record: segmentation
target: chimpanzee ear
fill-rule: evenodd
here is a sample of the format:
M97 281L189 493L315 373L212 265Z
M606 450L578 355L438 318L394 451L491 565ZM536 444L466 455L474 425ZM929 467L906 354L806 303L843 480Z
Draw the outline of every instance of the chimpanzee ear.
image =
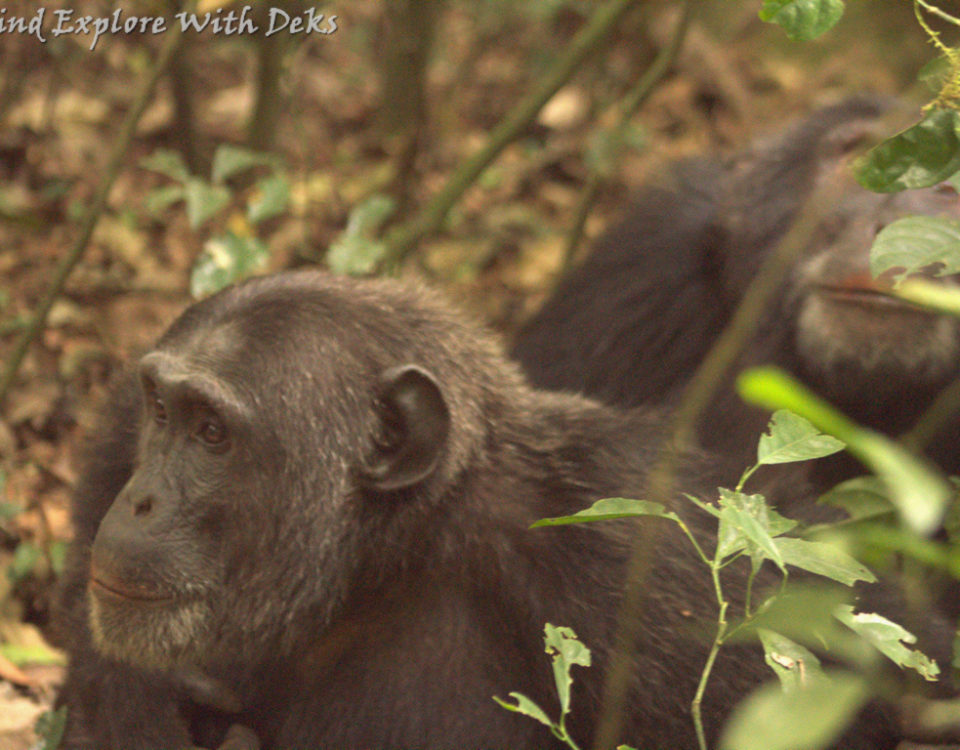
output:
M370 488L386 492L410 487L426 479L436 467L449 434L450 422L449 411L435 378L427 371L414 365L403 365L385 370L380 377L380 390L376 405L381 425L372 455L368 458L363 477Z

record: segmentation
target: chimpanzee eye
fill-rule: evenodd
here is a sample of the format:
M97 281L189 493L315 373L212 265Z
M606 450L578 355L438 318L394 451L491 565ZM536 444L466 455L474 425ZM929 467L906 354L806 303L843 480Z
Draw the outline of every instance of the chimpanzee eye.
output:
M226 443L227 437L227 431L225 425L216 415L208 414L203 417L199 425L196 433L200 440L205 444L212 447L217 447L222 446Z

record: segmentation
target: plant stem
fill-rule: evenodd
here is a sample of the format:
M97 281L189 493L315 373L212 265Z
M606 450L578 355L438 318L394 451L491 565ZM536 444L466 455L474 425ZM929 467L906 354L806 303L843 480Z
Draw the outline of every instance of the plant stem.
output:
M700 750L708 750L702 719L701 709L702 701L710 675L720 648L723 644L727 626L726 614L728 606L728 602L724 600L719 575L719 567L715 559L711 567L711 572L719 607L716 633L712 644L693 700L691 704L691 711Z
M79 234L70 250L62 257L55 271L53 280L26 327L19 337L0 377L0 403L2 403L14 382L19 368L31 343L38 337L45 325L50 310L62 291L67 280L86 249L100 216L106 208L110 189L121 170L130 159L129 149L135 134L137 124L152 98L157 82L166 70L180 44L182 35L179 25L175 25L170 30L152 69L149 73L116 134L113 151L103 170L104 175L82 222Z
M603 43L612 32L623 15L638 4L638 0L611 0L596 10L585 28L579 32L565 52L545 76L538 87L518 103L492 131L485 146L459 166L438 194L412 219L394 228L384 237L389 250L381 265L388 267L395 267L413 250L419 240L438 229L455 203L504 148L523 133L549 99L572 77L586 57L603 48Z

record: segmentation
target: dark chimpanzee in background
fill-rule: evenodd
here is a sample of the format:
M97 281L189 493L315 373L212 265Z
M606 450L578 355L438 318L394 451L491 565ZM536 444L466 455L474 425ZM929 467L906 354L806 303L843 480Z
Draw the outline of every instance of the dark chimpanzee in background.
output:
M174 750L196 744L236 748L545 748L559 745L542 725L497 707L490 696L519 690L547 708L556 706L551 670L541 642L544 623L572 626L594 653L594 666L575 673L571 731L580 743L588 743L598 711L632 525L618 522L530 531L533 520L579 511L598 498L639 493L659 438L657 414L623 414L578 396L533 391L492 342L418 286L299 273L254 280L189 307L121 386L92 445L74 505L75 538L62 593L62 620L71 661L60 703L69 706L67 748ZM646 748L694 748L689 708L706 652L698 624L716 619L713 587L685 537L665 525L652 559L624 739ZM734 703L769 674L757 647L735 646L721 652L703 708L711 738ZM843 743L848 750L893 750L898 736L889 714L876 704ZM714 488L715 479L698 477L692 458L681 485Z
M575 269L517 337L513 352L536 386L581 392L619 406L666 401L676 397L732 315L761 261L788 230L809 195L829 182L843 184L842 197L821 219L814 240L784 283L783 291L736 368L772 362L794 373L859 422L894 435L909 428L942 389L960 375L960 328L955 318L933 315L884 295L868 270L868 251L878 230L908 213L960 217L960 202L951 186L884 195L870 192L855 184L845 158L867 136L887 105L865 97L823 109L783 132L735 155L729 161L705 160L682 163L673 168L673 184L645 189L622 222L606 232L582 267ZM730 458L731 478L754 460L756 440L769 415L744 404L728 385L700 419L700 441ZM930 453L947 472L960 472L960 421L957 417L934 442ZM861 470L842 455L808 465L820 491Z

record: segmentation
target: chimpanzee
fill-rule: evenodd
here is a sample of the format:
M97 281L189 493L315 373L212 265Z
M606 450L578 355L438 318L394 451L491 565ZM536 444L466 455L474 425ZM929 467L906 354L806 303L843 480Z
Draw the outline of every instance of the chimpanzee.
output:
M542 748L559 746L546 727L496 706L491 697L519 691L555 713L554 679L541 641L544 623L570 626L594 652L594 667L576 670L570 733L586 744L596 721L633 525L624 521L530 531L533 520L576 512L602 496L637 496L658 446L660 417L655 411L622 413L579 396L534 391L490 339L418 285L299 272L255 279L190 306L122 383L94 440L73 507L75 535L61 600L71 662L59 703L69 706L67 747L133 750L201 746L231 748ZM703 636L717 615L712 583L687 540L669 524L658 535L646 596L624 738L647 748L694 748L689 706L707 653ZM703 709L712 738L732 705L769 674L757 647L733 646L722 650ZM898 733L884 708L872 706L873 714L851 731L844 748L895 748ZM708 461L691 455L680 486L715 488Z
M673 183L646 188L622 221L607 232L582 266L574 270L517 337L512 351L536 386L582 392L619 406L668 401L676 397L732 315L762 259L786 233L809 195L829 182L843 186L842 197L823 215L808 250L786 279L778 299L740 361L738 371L751 364L774 363L794 373L858 421L894 435L910 427L941 389L960 375L960 327L954 318L931 314L883 294L883 286L868 273L868 251L877 232L892 220L910 214L960 216L960 201L951 185L881 196L855 184L844 157L868 135L889 104L877 98L858 98L818 111L782 133L762 141L724 161L704 158L672 167ZM735 473L748 465L767 415L743 404L728 386L700 419L701 442L728 457ZM960 419L955 419L932 447L932 455L951 473L960 469ZM811 465L821 490L860 470L840 456Z

